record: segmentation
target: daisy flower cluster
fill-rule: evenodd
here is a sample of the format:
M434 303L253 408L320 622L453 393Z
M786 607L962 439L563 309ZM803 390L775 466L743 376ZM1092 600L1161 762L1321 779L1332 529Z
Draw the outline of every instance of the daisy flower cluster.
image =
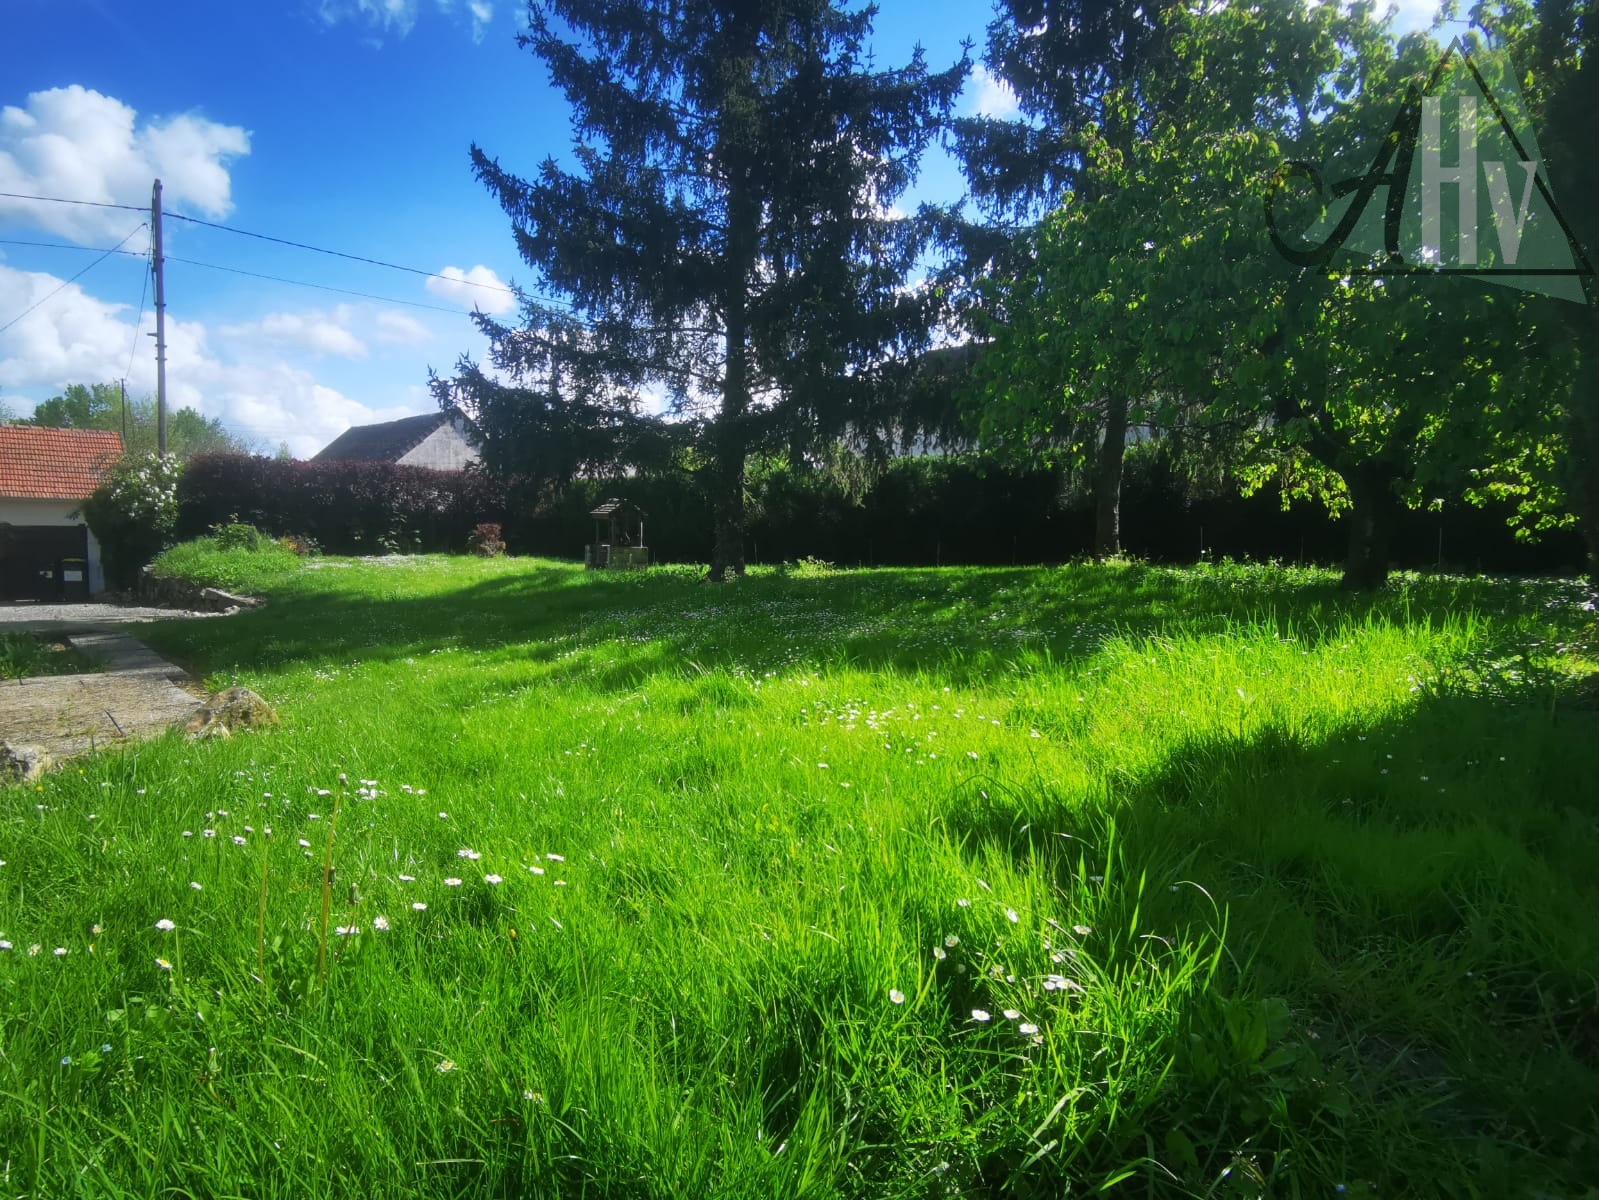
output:
M1019 949L1021 957L1034 958L1026 944L1014 945L1016 935L997 936L986 951L968 935L951 932L940 935L929 948L933 980L959 1025L1010 1029L1033 1045L1044 1044L1046 1022L1089 994L1089 985L1082 981L1091 971L1081 946L1093 936L1093 928L1081 923L1068 926L1046 917L1047 932L1037 942L1054 970L1019 973L1009 965ZM1022 930L1022 916L1016 909L994 898L985 902L1001 911L1006 926ZM899 986L888 988L889 1004L906 1006L908 993ZM974 904L969 897L958 897L955 902L958 911L970 913ZM997 1004L985 996L1002 993L1010 1003ZM992 892L985 880L975 881L982 890Z
M265 768L257 775L249 771L234 771L234 783L252 793L205 812L202 820L178 831L181 847L175 856L185 902L179 901L141 928L157 939L133 956L176 978L183 974L183 960L177 956L177 938L202 934L214 917L206 907L216 885L246 879L253 890L262 870L268 870L269 895L276 914L281 864L266 854L275 841L271 819L286 827L305 822L292 841L306 860L321 861L336 792L351 803L339 813L340 834L357 809L350 806L388 795L377 779L338 777L335 787L305 786L302 797L257 788L268 782ZM415 855L406 859L406 869L389 876L398 910L380 904L357 918L362 893L392 891L369 878L349 888L350 910L329 931L338 938L386 934L399 929L402 915L422 916L462 890L481 889L489 893L512 886L566 888L565 855L552 851L496 864L470 845L459 845L449 868L430 873ZM77 941L69 937L60 945L0 931L0 957L72 962L80 954L92 956L102 935L118 937L123 949L134 930L126 924L111 935L97 921ZM405 796L424 798L427 789L404 784L396 790ZM243 855L244 870L228 865L233 855ZM565 929L558 916L546 917L554 930ZM448 811L438 812L440 821L452 821ZM518 922L531 930L535 923L525 918Z

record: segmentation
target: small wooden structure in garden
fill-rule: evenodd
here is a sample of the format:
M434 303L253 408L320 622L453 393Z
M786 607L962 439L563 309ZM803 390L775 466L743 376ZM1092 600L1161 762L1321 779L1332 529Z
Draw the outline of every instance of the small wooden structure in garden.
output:
M628 501L611 497L589 514L595 522L595 537L593 542L585 546L585 566L589 569L643 569L648 566L649 553L644 541L644 513Z

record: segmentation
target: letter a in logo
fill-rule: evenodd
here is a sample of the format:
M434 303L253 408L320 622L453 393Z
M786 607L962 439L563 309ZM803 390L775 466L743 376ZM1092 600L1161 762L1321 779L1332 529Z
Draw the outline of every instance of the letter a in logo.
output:
M1345 176L1327 192L1320 173L1311 165L1294 161L1281 168L1266 202L1272 241L1289 262L1342 275L1453 274L1586 303L1579 277L1595 274L1556 203L1513 70L1503 53L1471 53L1456 39L1423 86L1412 84L1393 124L1364 171ZM1306 178L1326 205L1297 246L1282 235L1276 216L1277 193L1295 176ZM1380 212L1371 204L1379 191L1385 192ZM1347 257L1335 267L1331 259L1342 250Z

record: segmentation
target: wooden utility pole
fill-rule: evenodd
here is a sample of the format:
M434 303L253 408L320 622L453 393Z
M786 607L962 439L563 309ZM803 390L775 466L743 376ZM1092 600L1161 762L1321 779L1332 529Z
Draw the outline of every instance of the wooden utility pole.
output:
M156 324L157 378L157 451L164 455L167 449L166 428L166 395L164 318L165 314L164 291L164 264L162 244L162 185L158 178L154 183L152 198L152 250Z
M122 438L124 450L129 449L126 386L126 379L120 381Z

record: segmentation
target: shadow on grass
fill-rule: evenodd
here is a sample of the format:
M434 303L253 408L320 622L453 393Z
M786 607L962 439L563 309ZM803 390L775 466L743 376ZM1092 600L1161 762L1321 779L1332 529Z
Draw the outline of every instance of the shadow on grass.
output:
M217 622L146 626L149 641L200 673L402 660L448 649L499 652L540 664L569 659L568 674L601 688L627 688L665 665L754 672L801 663L852 663L863 668L938 674L953 682L977 681L1025 662L1077 660L1094 654L1109 637L1213 634L1243 623L1258 624L1308 646L1345 633L1352 622L1380 619L1404 625L1436 624L1472 613L1506 627L1506 647L1526 642L1514 624L1536 617L1547 626L1551 604L1580 615L1559 581L1423 577L1373 597L1341 593L1331 573L1234 566L1189 569L1085 564L1056 568L875 569L814 577L768 573L716 588L679 573L615 575L534 561L509 573L454 586L432 573L369 567L306 573L262 610Z
M1047 780L1009 789L1003 782L972 783L949 828L973 857L996 850L1049 873L1065 893L1102 874L1115 921L1202 938L1226 909L1228 967L1222 991L1248 998L1283 997L1293 1025L1280 1042L1230 1075L1198 1082L1179 1053L1174 1115L1195 1146L1209 1147L1211 1179L1240 1148L1276 1153L1278 1164L1318 1164L1311 1177L1370 1181L1373 1194L1585 1194L1599 1151L1599 803L1599 711L1547 702L1534 685L1524 686L1521 700L1456 693L1428 696L1397 717L1351 725L1318 742L1279 727L1185 740L1144 776L1114 778L1104 804L1052 793ZM1390 1147L1384 1161L1346 1161L1344 1148Z

